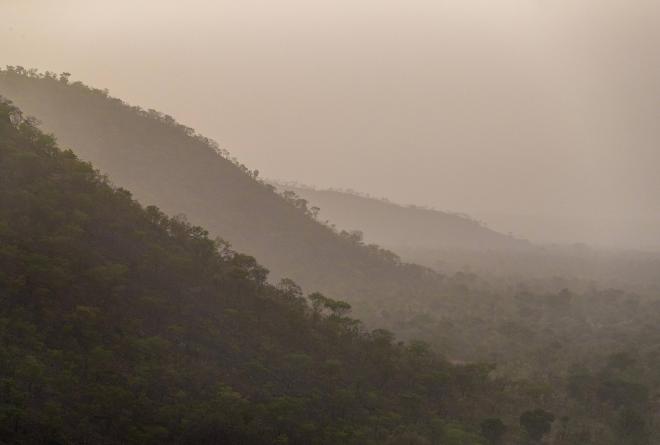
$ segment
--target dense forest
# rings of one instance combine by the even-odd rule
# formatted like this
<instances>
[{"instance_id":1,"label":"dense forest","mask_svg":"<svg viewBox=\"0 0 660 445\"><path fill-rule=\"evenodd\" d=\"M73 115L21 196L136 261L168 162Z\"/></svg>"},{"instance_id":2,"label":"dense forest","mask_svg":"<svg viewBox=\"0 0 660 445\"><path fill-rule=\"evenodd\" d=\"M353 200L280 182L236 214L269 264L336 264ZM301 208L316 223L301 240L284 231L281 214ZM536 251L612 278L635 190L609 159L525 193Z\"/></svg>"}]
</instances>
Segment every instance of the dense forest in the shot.
<instances>
[{"instance_id":1,"label":"dense forest","mask_svg":"<svg viewBox=\"0 0 660 445\"><path fill-rule=\"evenodd\" d=\"M176 218L170 218L154 207L142 208L126 190L110 186L105 178L69 151L62 151L7 102L0 103L0 365L0 442L9 444L216 443L324 444L409 443L482 444L479 419L498 428L501 422L486 417L493 405L475 406L476 400L498 390L487 380L488 366L453 366L422 343L400 344L385 330L367 332L347 314L351 306L316 293L304 297L296 283L286 279L274 287L266 282L267 272L252 257L234 252L221 240L212 241L204 230Z\"/></svg>"},{"instance_id":2,"label":"dense forest","mask_svg":"<svg viewBox=\"0 0 660 445\"><path fill-rule=\"evenodd\" d=\"M106 180L65 152L60 151L15 111L6 111L3 162L3 227L9 247L2 254L42 258L29 266L8 268L1 279L30 296L7 308L18 313L8 320L24 320L36 362L74 376L39 382L39 391L56 391L63 383L87 385L96 346L112 351L102 370L119 385L154 385L124 418L139 419L142 437L153 423L156 440L199 443L196 427L210 444L228 431L212 431L211 425L241 425L238 442L270 437L265 443L384 443L538 443L584 445L654 444L660 439L660 331L660 304L652 282L638 293L564 275L524 279L477 275L467 270L445 273L403 262L394 253L364 242L359 232L341 231L319 220L319 208L293 193L279 193L209 140L160 113L129 106L107 94L61 76L10 67L0 73L0 92L34 115L67 147L109 176ZM88 418L91 439L71 438L66 419L51 419L41 402L55 398L33 395L17 364L6 373L17 395L5 418L5 434L25 434L29 431L61 431L62 441L119 441L95 430L103 419ZM64 159L116 200L133 209L131 219L119 208L101 210L105 201L87 197L75 202L51 182L68 176L59 171L51 175L29 173L51 158ZM236 411L208 398L207 385L190 390L190 374L206 369L195 382L222 381L246 409L240 420L219 417L199 426L181 413L205 412L199 403ZM140 203L158 205L167 213L185 216L232 243L210 241L183 217L168 218L152 207L143 210L125 191L111 188L108 181L130 189ZM67 298L94 298L93 303L65 302L43 293L51 279ZM26 178L12 179L22 173L41 186L31 207L24 203ZM85 413L100 394L63 402ZM95 333L87 346L78 345L84 328L74 326L79 315ZM188 398L180 404L164 395L161 386L178 391ZM274 271L270 280L253 259L234 251L247 251ZM12 338L19 350L6 353L14 359L27 356L23 344ZM43 212L63 224L52 229L40 221ZM162 404L174 417L150 418ZM22 237L40 233L48 239L25 243ZM115 298L137 302L129 312ZM651 272L655 260L635 259ZM347 315L350 305L366 328ZM417 340L401 345L383 327L405 340ZM142 372L167 377L133 379ZM272 402L288 414L269 412ZM113 424L104 431L113 433L121 427ZM120 403L99 406L97 413ZM21 264L11 256L4 264ZM121 327L110 322L121 315ZM62 325L71 330L52 333ZM123 364L112 353L127 357Z\"/></svg>"}]
</instances>

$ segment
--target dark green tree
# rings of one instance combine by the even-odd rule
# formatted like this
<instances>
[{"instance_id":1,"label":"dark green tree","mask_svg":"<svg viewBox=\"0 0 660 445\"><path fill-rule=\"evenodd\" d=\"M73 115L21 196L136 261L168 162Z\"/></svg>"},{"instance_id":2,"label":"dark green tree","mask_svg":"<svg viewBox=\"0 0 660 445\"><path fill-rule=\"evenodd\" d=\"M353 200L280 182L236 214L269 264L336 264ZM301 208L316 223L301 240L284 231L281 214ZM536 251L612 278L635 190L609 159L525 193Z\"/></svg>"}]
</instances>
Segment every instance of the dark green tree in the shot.
<instances>
[{"instance_id":1,"label":"dark green tree","mask_svg":"<svg viewBox=\"0 0 660 445\"><path fill-rule=\"evenodd\" d=\"M535 442L540 442L543 437L551 431L553 423L555 419L554 415L542 409L536 409L534 410L524 412L520 417L520 424L531 440Z\"/></svg>"},{"instance_id":2,"label":"dark green tree","mask_svg":"<svg viewBox=\"0 0 660 445\"><path fill-rule=\"evenodd\" d=\"M498 418L488 418L481 422L481 431L482 435L487 440L489 444L494 445L499 445L502 441L507 429L506 425Z\"/></svg>"}]
</instances>

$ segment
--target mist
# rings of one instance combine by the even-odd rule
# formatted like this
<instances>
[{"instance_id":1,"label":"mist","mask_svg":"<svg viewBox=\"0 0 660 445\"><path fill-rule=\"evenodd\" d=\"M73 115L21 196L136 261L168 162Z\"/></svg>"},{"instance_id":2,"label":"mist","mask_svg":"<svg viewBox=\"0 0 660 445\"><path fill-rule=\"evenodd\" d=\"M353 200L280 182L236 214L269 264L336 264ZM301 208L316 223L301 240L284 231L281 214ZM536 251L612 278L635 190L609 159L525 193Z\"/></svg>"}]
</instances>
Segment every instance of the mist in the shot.
<instances>
[{"instance_id":1,"label":"mist","mask_svg":"<svg viewBox=\"0 0 660 445\"><path fill-rule=\"evenodd\" d=\"M261 176L323 187L349 188L409 204L426 205L471 215L497 230L539 242L579 242L646 249L660 247L659 202L660 82L660 5L653 1L575 1L469 0L390 2L365 0L324 2L208 1L156 1L4 0L0 6L0 63L73 73L73 79L106 89L131 103L159 109L213 138Z\"/></svg>"},{"instance_id":2,"label":"mist","mask_svg":"<svg viewBox=\"0 0 660 445\"><path fill-rule=\"evenodd\" d=\"M219 0L0 0L0 444L245 445L660 445L660 200L660 50L660 3L656 0L334 0Z\"/></svg>"}]
</instances>

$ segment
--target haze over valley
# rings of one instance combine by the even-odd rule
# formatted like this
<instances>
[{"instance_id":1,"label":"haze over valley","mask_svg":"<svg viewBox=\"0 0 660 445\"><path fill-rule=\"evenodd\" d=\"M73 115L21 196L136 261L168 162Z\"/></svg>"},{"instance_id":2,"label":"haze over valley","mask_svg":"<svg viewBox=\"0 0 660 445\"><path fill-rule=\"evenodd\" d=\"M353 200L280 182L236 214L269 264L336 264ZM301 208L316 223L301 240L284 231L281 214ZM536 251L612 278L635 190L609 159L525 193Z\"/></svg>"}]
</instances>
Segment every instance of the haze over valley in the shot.
<instances>
[{"instance_id":1,"label":"haze over valley","mask_svg":"<svg viewBox=\"0 0 660 445\"><path fill-rule=\"evenodd\" d=\"M73 78L111 91L129 103L157 109L215 139L241 161L266 177L329 188L349 188L404 204L414 204L468 214L499 231L537 242L587 243L598 245L641 248L660 247L658 192L658 108L660 57L657 52L659 7L657 1L587 0L546 2L523 0L448 0L438 3L417 0L404 4L368 0L328 2L240 2L193 0L183 8L176 0L132 2L9 0L3 2L3 23L0 27L0 53L7 64L73 73Z\"/></svg>"},{"instance_id":2,"label":"haze over valley","mask_svg":"<svg viewBox=\"0 0 660 445\"><path fill-rule=\"evenodd\" d=\"M660 126L660 5L654 1L588 0L302 1L118 0L3 0L0 9L0 445L54 445L656 445L660 440L660 178Z\"/></svg>"}]
</instances>

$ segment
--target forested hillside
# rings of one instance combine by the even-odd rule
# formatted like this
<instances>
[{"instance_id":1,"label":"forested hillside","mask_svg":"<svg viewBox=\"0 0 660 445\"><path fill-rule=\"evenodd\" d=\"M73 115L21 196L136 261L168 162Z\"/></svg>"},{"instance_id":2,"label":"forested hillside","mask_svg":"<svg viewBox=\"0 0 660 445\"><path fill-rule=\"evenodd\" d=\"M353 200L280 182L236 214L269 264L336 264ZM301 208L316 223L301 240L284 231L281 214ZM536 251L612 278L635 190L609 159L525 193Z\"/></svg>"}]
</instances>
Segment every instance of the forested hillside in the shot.
<instances>
[{"instance_id":1,"label":"forested hillside","mask_svg":"<svg viewBox=\"0 0 660 445\"><path fill-rule=\"evenodd\" d=\"M68 151L62 151L8 103L0 102L0 359L0 444L382 444L482 444L479 425L500 408L494 401L505 400L486 377L489 366L453 366L420 343L398 344L387 331L365 332L357 321L348 317L349 305L317 294L305 297L293 281L283 281L277 287L266 283L266 271L251 257L234 252L220 241L212 241L202 229L165 215L155 207L142 208L126 190L111 187L107 180Z\"/></svg>"},{"instance_id":2,"label":"forested hillside","mask_svg":"<svg viewBox=\"0 0 660 445\"><path fill-rule=\"evenodd\" d=\"M354 305L356 313L374 325L384 325L379 309L387 300L393 304L415 297L440 299L444 278L427 268L402 263L397 256L376 246L367 246L353 233L335 231L317 221L303 200L279 195L273 187L260 181L257 173L236 162L213 142L159 112L130 106L100 90L90 88L78 82L70 83L66 75L41 74L19 68L9 68L0 72L0 93L12 100L23 110L41 121L44 129L55 134L62 145L71 149L83 159L92 163L113 182L129 189L140 203L157 205L169 214L184 214L192 223L204 226L214 235L221 235L238 250L253 255L277 277L291 277L306 290L323 292L332 297L346 299Z\"/></svg>"}]
</instances>

